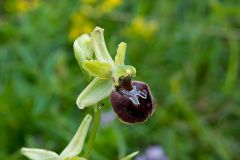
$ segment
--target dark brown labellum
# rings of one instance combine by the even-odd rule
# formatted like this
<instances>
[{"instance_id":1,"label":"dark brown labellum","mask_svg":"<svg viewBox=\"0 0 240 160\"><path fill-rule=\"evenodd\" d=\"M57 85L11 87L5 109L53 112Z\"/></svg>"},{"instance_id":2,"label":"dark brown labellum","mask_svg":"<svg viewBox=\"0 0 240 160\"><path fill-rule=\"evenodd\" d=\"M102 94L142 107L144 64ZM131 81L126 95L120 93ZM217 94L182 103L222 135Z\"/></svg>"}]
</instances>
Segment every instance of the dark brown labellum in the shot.
<instances>
[{"instance_id":1,"label":"dark brown labellum","mask_svg":"<svg viewBox=\"0 0 240 160\"><path fill-rule=\"evenodd\" d=\"M145 122L150 115L151 115L154 110L154 105L153 100L150 89L146 83L137 81L131 81L131 77L120 78L119 86L116 86L114 91L111 94L110 98L112 106L115 112L122 121L126 123L136 123Z\"/></svg>"}]
</instances>

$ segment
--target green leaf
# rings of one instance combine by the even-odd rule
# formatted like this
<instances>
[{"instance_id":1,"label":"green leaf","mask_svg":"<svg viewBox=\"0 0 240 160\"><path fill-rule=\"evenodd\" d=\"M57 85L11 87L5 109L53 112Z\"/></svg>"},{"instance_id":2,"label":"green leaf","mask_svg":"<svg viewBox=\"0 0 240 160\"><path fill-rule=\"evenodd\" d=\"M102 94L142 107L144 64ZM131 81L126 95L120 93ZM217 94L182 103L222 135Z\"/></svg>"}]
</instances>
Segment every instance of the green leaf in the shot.
<instances>
[{"instance_id":1,"label":"green leaf","mask_svg":"<svg viewBox=\"0 0 240 160\"><path fill-rule=\"evenodd\" d=\"M115 64L118 65L124 65L125 56L126 48L126 43L122 42L118 45L117 54L115 57Z\"/></svg>"},{"instance_id":2,"label":"green leaf","mask_svg":"<svg viewBox=\"0 0 240 160\"><path fill-rule=\"evenodd\" d=\"M84 61L83 66L83 67L90 75L100 77L98 78L104 79L111 78L111 73L112 67L110 63L106 62L102 62L95 60L91 60L89 61Z\"/></svg>"},{"instance_id":3,"label":"green leaf","mask_svg":"<svg viewBox=\"0 0 240 160\"><path fill-rule=\"evenodd\" d=\"M59 158L58 154L57 154L54 152L42 149L30 148L22 148L21 151L22 154L32 160L58 160Z\"/></svg>"},{"instance_id":4,"label":"green leaf","mask_svg":"<svg viewBox=\"0 0 240 160\"><path fill-rule=\"evenodd\" d=\"M78 97L76 103L80 109L84 109L86 107L93 105L97 103L106 97L109 96L112 90L112 80L110 79L105 80L97 78L95 78L82 92Z\"/></svg>"},{"instance_id":5,"label":"green leaf","mask_svg":"<svg viewBox=\"0 0 240 160\"><path fill-rule=\"evenodd\" d=\"M67 160L88 160L82 157L72 157L74 158L66 159Z\"/></svg>"},{"instance_id":6,"label":"green leaf","mask_svg":"<svg viewBox=\"0 0 240 160\"><path fill-rule=\"evenodd\" d=\"M92 42L94 51L97 59L102 62L108 62L112 64L114 64L114 63L107 49L104 38L103 32L104 30L102 28L98 27L97 26L91 34Z\"/></svg>"},{"instance_id":7,"label":"green leaf","mask_svg":"<svg viewBox=\"0 0 240 160\"><path fill-rule=\"evenodd\" d=\"M122 160L130 160L134 157L139 153L139 151L135 151L137 152L134 152L121 159Z\"/></svg>"},{"instance_id":8,"label":"green leaf","mask_svg":"<svg viewBox=\"0 0 240 160\"><path fill-rule=\"evenodd\" d=\"M118 65L114 66L114 68L112 72L112 75L115 85L117 85L120 83L118 82L120 77L124 77L128 76L135 77L136 75L136 70L133 66L127 65Z\"/></svg>"},{"instance_id":9,"label":"green leaf","mask_svg":"<svg viewBox=\"0 0 240 160\"><path fill-rule=\"evenodd\" d=\"M75 57L80 66L81 66L83 61L92 59L93 57L93 49L92 45L91 38L88 34L83 34L74 41L74 45L73 45Z\"/></svg>"},{"instance_id":10,"label":"green leaf","mask_svg":"<svg viewBox=\"0 0 240 160\"><path fill-rule=\"evenodd\" d=\"M60 155L60 159L71 158L77 156L81 151L83 147L84 141L86 137L88 131L92 118L92 116L88 114L89 115L86 115L84 119L78 129L76 133L68 145L63 151Z\"/></svg>"}]
</instances>

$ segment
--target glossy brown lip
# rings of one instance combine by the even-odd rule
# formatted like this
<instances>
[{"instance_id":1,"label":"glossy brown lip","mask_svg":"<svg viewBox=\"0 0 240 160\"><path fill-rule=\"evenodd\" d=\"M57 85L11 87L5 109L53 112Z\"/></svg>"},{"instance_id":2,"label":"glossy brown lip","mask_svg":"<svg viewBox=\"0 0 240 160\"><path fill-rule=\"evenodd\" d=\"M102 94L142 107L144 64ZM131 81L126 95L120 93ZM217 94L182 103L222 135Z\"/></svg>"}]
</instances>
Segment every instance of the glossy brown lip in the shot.
<instances>
[{"instance_id":1,"label":"glossy brown lip","mask_svg":"<svg viewBox=\"0 0 240 160\"><path fill-rule=\"evenodd\" d=\"M151 92L148 85L146 83L137 81L130 81L132 80L128 78L121 81L120 80L120 85L116 87L116 90L111 93L110 98L111 103L114 111L116 113L120 120L126 123L132 124L144 122L150 117L154 110L154 104Z\"/></svg>"}]
</instances>

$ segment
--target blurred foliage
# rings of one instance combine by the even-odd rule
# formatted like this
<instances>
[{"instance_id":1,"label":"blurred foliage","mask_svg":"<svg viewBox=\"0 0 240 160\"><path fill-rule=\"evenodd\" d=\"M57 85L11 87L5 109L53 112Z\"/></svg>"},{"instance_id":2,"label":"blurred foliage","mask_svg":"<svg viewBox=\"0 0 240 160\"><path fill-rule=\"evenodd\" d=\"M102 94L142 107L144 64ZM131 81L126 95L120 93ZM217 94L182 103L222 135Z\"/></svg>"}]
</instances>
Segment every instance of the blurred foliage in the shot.
<instances>
[{"instance_id":1,"label":"blurred foliage","mask_svg":"<svg viewBox=\"0 0 240 160\"><path fill-rule=\"evenodd\" d=\"M127 42L127 63L137 67L137 79L148 83L151 87L156 103L156 110L152 117L145 124L133 126L121 124L117 119L109 125L101 128L95 144L95 148L91 159L96 160L116 159L136 150L142 151L150 145L162 145L170 159L177 160L216 160L232 160L240 158L240 85L239 81L240 39L240 0L182 0L133 0L129 1L117 0L58 0L0 0L0 159L23 159L18 150L23 146L44 148L61 151L75 132L84 115L88 112L93 112L91 108L83 111L78 110L75 101L77 96L87 84L75 59L72 48L73 40L81 34L90 31L97 25L105 29L106 40L111 54L115 55L117 44L122 41ZM106 101L103 111L111 109L110 104Z\"/></svg>"}]
</instances>

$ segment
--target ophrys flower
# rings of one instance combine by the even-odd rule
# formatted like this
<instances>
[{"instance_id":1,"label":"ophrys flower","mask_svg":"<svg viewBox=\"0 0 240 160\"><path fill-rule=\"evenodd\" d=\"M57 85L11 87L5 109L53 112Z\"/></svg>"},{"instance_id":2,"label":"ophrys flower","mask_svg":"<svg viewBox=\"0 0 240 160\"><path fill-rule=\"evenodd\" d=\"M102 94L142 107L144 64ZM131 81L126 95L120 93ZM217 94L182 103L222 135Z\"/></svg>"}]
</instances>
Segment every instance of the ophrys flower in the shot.
<instances>
[{"instance_id":1,"label":"ophrys flower","mask_svg":"<svg viewBox=\"0 0 240 160\"><path fill-rule=\"evenodd\" d=\"M94 77L93 81L86 87L78 97L76 102L79 108L82 109L93 105L99 102L105 98L111 95L110 99L115 112L122 121L128 123L133 123L144 122L152 113L154 109L153 100L149 87L143 82L132 81L131 78L136 76L136 70L133 66L124 64L126 48L126 43L122 42L118 45L117 53L114 60L113 60L108 51L104 40L103 31L104 30L97 26L91 34L92 35L85 34L81 36L74 42L74 46L75 56L79 64L90 76ZM124 83L128 81L128 84Z\"/></svg>"}]
</instances>

